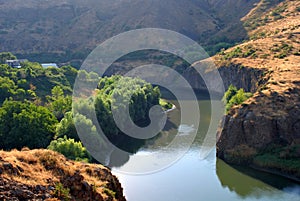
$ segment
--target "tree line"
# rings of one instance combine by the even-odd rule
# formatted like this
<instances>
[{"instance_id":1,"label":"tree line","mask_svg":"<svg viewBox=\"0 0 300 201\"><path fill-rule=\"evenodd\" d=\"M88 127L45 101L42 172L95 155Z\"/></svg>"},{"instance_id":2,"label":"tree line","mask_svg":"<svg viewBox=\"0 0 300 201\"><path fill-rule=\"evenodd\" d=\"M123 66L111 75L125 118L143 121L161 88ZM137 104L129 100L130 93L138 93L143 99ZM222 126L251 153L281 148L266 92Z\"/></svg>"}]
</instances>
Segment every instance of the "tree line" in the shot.
<instances>
[{"instance_id":1,"label":"tree line","mask_svg":"<svg viewBox=\"0 0 300 201\"><path fill-rule=\"evenodd\" d=\"M60 68L43 68L39 63L27 62L22 63L20 68L13 68L2 62L12 54L0 54L0 90L0 149L8 150L15 149L21 149L26 146L31 149L40 148L48 148L60 152L70 159L77 160L90 161L93 159L80 141L75 126L75 121L84 127L88 128L90 133L97 133L95 124L88 114L91 112L91 102L94 106L96 111L97 120L107 136L112 139L117 139L121 137L121 132L115 124L111 109L117 95L129 100L129 110L132 120L136 123L147 122L148 118L148 112L153 105L158 105L160 101L160 92L158 88L140 79L126 77L116 76L101 78L95 73L78 70L70 66L64 66ZM85 110L87 114L73 114L72 109L72 89L76 77L87 82L97 82L99 86L95 90L95 96L76 103L76 108L80 110ZM122 104L117 107L124 107Z\"/></svg>"}]
</instances>

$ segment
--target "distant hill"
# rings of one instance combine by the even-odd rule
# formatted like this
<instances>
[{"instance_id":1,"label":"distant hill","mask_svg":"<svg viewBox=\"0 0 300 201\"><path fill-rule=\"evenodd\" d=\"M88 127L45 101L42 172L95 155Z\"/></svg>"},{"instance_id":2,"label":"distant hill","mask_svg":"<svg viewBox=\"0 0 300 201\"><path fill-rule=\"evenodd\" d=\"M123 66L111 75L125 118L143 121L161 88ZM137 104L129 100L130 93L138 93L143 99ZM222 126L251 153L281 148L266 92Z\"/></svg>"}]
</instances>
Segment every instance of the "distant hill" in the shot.
<instances>
[{"instance_id":1,"label":"distant hill","mask_svg":"<svg viewBox=\"0 0 300 201\"><path fill-rule=\"evenodd\" d=\"M222 42L224 46L247 38L247 34L240 19L248 13L260 0L187 0L183 1L171 0L117 0L113 1L109 0L87 0L83 1L79 0L53 0L49 1L29 0L24 1L18 0L9 0L11 1L0 0L0 51L10 51L20 57L25 57L34 61L45 62L56 62L60 63L69 62L78 63L95 47L102 41L122 32L138 28L153 27L170 29L184 34L198 41L202 44L209 47ZM212 52L216 51L211 47Z\"/></svg>"}]
</instances>

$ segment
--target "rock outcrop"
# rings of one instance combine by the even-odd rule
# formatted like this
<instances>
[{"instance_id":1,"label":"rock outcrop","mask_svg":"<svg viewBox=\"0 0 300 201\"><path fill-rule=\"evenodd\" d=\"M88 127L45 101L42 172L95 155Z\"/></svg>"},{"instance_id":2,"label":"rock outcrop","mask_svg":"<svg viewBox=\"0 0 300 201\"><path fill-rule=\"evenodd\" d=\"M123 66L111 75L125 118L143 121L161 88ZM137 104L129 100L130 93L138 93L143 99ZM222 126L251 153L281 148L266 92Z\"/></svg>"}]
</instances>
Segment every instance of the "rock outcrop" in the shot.
<instances>
[{"instance_id":1,"label":"rock outcrop","mask_svg":"<svg viewBox=\"0 0 300 201\"><path fill-rule=\"evenodd\" d=\"M237 88L242 88L246 91L252 92L256 92L258 88L266 82L266 77L264 76L267 69L259 69L250 67L246 67L241 64L232 63L228 66L224 65L218 66L218 72L222 78L225 89L227 89L230 84L234 84ZM201 90L206 90L207 84L210 84L211 87L215 83L219 83L215 76L216 70L210 71L205 73L206 81L210 83L205 83L201 76L192 68L188 68L183 74L183 75L189 82L194 89ZM205 68L205 63L212 63L213 61L209 62L201 61L193 64L193 66L200 69L203 67ZM218 91L217 87L221 87L216 85L216 91ZM216 66L212 68L217 68Z\"/></svg>"},{"instance_id":2,"label":"rock outcrop","mask_svg":"<svg viewBox=\"0 0 300 201\"><path fill-rule=\"evenodd\" d=\"M117 178L111 174L110 170L101 165L83 163L71 161L67 159L62 155L52 151L46 150L30 150L16 151L15 150L8 152L0 151L0 200L42 200L46 200L50 201L59 200L64 200L117 201L125 201L122 188Z\"/></svg>"},{"instance_id":3,"label":"rock outcrop","mask_svg":"<svg viewBox=\"0 0 300 201\"><path fill-rule=\"evenodd\" d=\"M245 43L232 48L222 53L214 58L219 68L226 87L229 83L234 85L239 88L243 88L247 91L254 92L253 96L242 104L234 107L224 116L224 127L217 133L217 156L229 163L247 165L259 169L283 175L298 181L300 181L300 68L300 15L298 11L300 7L300 1L285 1L262 16L262 20L267 19L264 24L249 32L253 39ZM248 67L240 70L239 66ZM275 15L281 15L275 19ZM225 73L222 73L226 67Z\"/></svg>"}]
</instances>

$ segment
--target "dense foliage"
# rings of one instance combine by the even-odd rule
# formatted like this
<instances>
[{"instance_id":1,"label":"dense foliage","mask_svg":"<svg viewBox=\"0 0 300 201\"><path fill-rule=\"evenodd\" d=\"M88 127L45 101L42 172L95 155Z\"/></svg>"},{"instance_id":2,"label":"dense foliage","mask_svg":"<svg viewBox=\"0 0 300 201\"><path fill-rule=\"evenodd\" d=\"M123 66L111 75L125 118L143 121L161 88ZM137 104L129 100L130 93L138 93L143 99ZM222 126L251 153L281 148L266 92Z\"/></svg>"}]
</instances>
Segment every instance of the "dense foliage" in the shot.
<instances>
[{"instance_id":1,"label":"dense foliage","mask_svg":"<svg viewBox=\"0 0 300 201\"><path fill-rule=\"evenodd\" d=\"M6 61L7 60L12 60L17 59L16 56L9 52L1 52L0 55L0 64L4 64Z\"/></svg>"},{"instance_id":2,"label":"dense foliage","mask_svg":"<svg viewBox=\"0 0 300 201\"><path fill-rule=\"evenodd\" d=\"M91 160L91 158L85 147L84 148L81 142L77 142L73 139L67 138L65 135L64 138L58 138L57 140L53 140L48 147L48 149L59 152L68 158L72 160L81 161L85 161L87 162Z\"/></svg>"},{"instance_id":3,"label":"dense foliage","mask_svg":"<svg viewBox=\"0 0 300 201\"><path fill-rule=\"evenodd\" d=\"M148 114L151 107L155 105L159 105L160 96L160 92L158 87L154 87L150 84L138 78L134 78L117 76L110 77L106 77L100 80L98 87L98 90L95 102L95 106L96 114L100 124L101 128L103 128L104 133L110 135L116 135L120 132L114 122L112 114L111 107L116 110L120 108L125 108L127 103L129 102L129 111L131 119L137 124L144 122L148 120ZM119 97L121 97L123 101L119 101Z\"/></svg>"},{"instance_id":4,"label":"dense foliage","mask_svg":"<svg viewBox=\"0 0 300 201\"><path fill-rule=\"evenodd\" d=\"M230 85L228 89L225 93L223 99L226 105L226 111L228 112L234 105L238 105L242 103L246 100L252 96L252 93L246 92L242 88L238 90L235 86L231 85Z\"/></svg>"},{"instance_id":5,"label":"dense foliage","mask_svg":"<svg viewBox=\"0 0 300 201\"><path fill-rule=\"evenodd\" d=\"M78 141L80 140L77 134L77 133L74 122L72 114L70 111L66 113L64 117L59 123L56 128L56 134L55 138L60 138L66 136L69 138L76 139L74 140Z\"/></svg>"},{"instance_id":6,"label":"dense foliage","mask_svg":"<svg viewBox=\"0 0 300 201\"><path fill-rule=\"evenodd\" d=\"M34 104L29 102L9 101L5 101L0 110L0 148L8 150L11 149L16 148L20 149L25 146L32 148L46 148L55 134L55 126L57 121L53 114L46 108L41 106L37 106Z\"/></svg>"},{"instance_id":7,"label":"dense foliage","mask_svg":"<svg viewBox=\"0 0 300 201\"><path fill-rule=\"evenodd\" d=\"M129 114L132 121L139 126L145 126L150 123L148 114L151 107L155 105L159 105L160 99L160 92L158 87L154 87L150 84L138 78L135 78L116 76L106 77L101 79L98 85L98 88L95 93L95 96L88 99L79 99L75 104L75 110L81 115L73 119L77 125L79 120L88 129L99 123L100 126L103 132L111 142L123 149L132 152L138 148L131 146L120 147L123 141L130 142L129 144L139 144L139 146L143 143L139 140L133 139L123 134L119 128L115 123L112 112L112 108L116 110L124 108L129 102ZM74 129L72 119L67 116L59 124L61 136L64 134L71 136L70 130ZM128 115L124 113L124 118L121 117L121 123L128 126L127 121ZM97 119L96 120L91 117L92 109L94 105ZM165 103L166 108L171 106ZM87 122L90 122L90 126L88 126ZM86 131L82 133L92 133ZM82 117L86 117L85 121Z\"/></svg>"},{"instance_id":8,"label":"dense foliage","mask_svg":"<svg viewBox=\"0 0 300 201\"><path fill-rule=\"evenodd\" d=\"M63 89L59 86L55 86L51 91L51 93L52 95L47 97L49 102L48 105L49 110L55 115L58 120L62 119L64 116L66 112L71 111L72 105L72 97L69 95L64 95Z\"/></svg>"},{"instance_id":9,"label":"dense foliage","mask_svg":"<svg viewBox=\"0 0 300 201\"><path fill-rule=\"evenodd\" d=\"M6 64L0 64L0 149L9 150L15 148L20 149L24 147L35 148L47 148L57 151L74 160L90 160L90 157L81 143L75 127L75 121L78 129L83 130L87 135L87 140L97 144L92 146L98 146L101 141L98 135L96 136L98 141L93 141L97 132L95 125L99 123L104 132L110 140L117 142L125 140L131 144L141 144L141 142L134 142L130 139L125 137L116 125L112 115L112 109L124 108L126 103L129 102L129 114L134 123L140 126L146 126L149 122L148 112L152 106L160 104L166 109L173 107L170 103L160 100L160 92L158 88L140 79L118 76L106 77L99 80L99 76L95 73L75 69L70 66L43 68L39 63L25 62L21 64L21 68L13 68ZM80 80L88 84L99 84L92 97L76 101L76 109L79 113L72 113L72 100L71 96L72 90L76 77ZM0 55L3 60L10 58L14 59L17 58L10 53L4 53ZM95 107L97 119L92 120L90 115ZM132 146L130 150L136 150L137 146ZM123 101L117 101L118 98Z\"/></svg>"},{"instance_id":10,"label":"dense foliage","mask_svg":"<svg viewBox=\"0 0 300 201\"><path fill-rule=\"evenodd\" d=\"M0 77L3 79L0 79L0 90L5 92L5 94L1 93L1 97L0 101L2 100L1 104L5 98L11 97L15 100L22 100L26 99L30 101L36 101L41 103L45 103L47 101L45 97L51 95L51 89L56 86L60 86L66 94L71 94L72 88L73 83L77 75L77 71L70 67L55 68L51 67L47 68L43 68L39 63L24 62L21 69L16 68L12 68L5 64L0 65Z\"/></svg>"}]
</instances>

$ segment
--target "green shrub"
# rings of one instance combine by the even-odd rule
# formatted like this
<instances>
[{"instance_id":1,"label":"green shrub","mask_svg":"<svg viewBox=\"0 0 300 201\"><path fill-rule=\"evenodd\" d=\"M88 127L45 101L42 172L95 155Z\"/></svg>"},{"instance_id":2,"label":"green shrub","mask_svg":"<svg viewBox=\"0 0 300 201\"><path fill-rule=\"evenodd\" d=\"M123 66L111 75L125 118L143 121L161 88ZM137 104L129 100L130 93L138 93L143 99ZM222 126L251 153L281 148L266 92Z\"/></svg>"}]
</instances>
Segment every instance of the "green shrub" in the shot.
<instances>
[{"instance_id":1,"label":"green shrub","mask_svg":"<svg viewBox=\"0 0 300 201\"><path fill-rule=\"evenodd\" d=\"M17 59L17 57L11 53L9 52L1 52L0 55L0 63L3 64L7 61L5 60L13 60Z\"/></svg>"},{"instance_id":2,"label":"green shrub","mask_svg":"<svg viewBox=\"0 0 300 201\"><path fill-rule=\"evenodd\" d=\"M71 198L70 194L70 190L69 188L65 188L62 183L58 182L60 183L58 183L55 185L54 196L56 196L62 200L67 201L69 201Z\"/></svg>"},{"instance_id":3,"label":"green shrub","mask_svg":"<svg viewBox=\"0 0 300 201\"><path fill-rule=\"evenodd\" d=\"M56 133L55 138L62 138L65 136L67 136L67 138L71 138L77 141L79 141L80 140L77 134L77 132L75 126L73 117L72 112L67 112L62 120L57 125L56 129Z\"/></svg>"},{"instance_id":4,"label":"green shrub","mask_svg":"<svg viewBox=\"0 0 300 201\"><path fill-rule=\"evenodd\" d=\"M77 142L73 139L68 139L65 135L64 138L59 138L56 140L51 141L50 146L49 144L48 149L59 152L69 159L79 161L83 161L88 162L92 159L91 158L85 147L83 147L81 142Z\"/></svg>"},{"instance_id":5,"label":"green shrub","mask_svg":"<svg viewBox=\"0 0 300 201\"><path fill-rule=\"evenodd\" d=\"M163 99L160 99L159 103L165 111L166 110L172 109L173 105L169 102Z\"/></svg>"},{"instance_id":6,"label":"green shrub","mask_svg":"<svg viewBox=\"0 0 300 201\"><path fill-rule=\"evenodd\" d=\"M230 85L228 89L225 93L223 97L223 101L226 105L225 107L227 113L232 107L232 106L241 104L242 103L246 100L252 96L252 93L246 92L242 88L238 90L237 89L237 88L232 85Z\"/></svg>"},{"instance_id":7,"label":"green shrub","mask_svg":"<svg viewBox=\"0 0 300 201\"><path fill-rule=\"evenodd\" d=\"M115 198L116 194L117 193L113 191L108 188L105 187L103 191L104 191L104 193L113 198Z\"/></svg>"}]
</instances>

